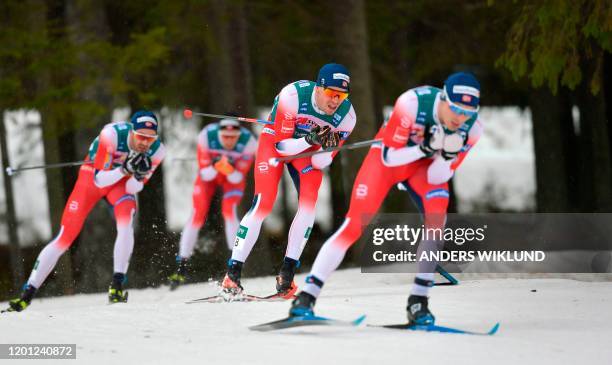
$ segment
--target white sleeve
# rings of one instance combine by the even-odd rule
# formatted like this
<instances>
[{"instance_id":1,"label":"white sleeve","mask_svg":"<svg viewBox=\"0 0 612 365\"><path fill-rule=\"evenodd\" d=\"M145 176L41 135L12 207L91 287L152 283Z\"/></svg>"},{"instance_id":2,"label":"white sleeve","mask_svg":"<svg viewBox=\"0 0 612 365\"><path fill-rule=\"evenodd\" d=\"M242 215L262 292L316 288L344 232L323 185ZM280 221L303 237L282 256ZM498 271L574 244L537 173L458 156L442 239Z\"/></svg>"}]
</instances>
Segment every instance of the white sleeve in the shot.
<instances>
[{"instance_id":1,"label":"white sleeve","mask_svg":"<svg viewBox=\"0 0 612 365\"><path fill-rule=\"evenodd\" d=\"M215 169L213 165L211 165L204 168L200 169L200 176L203 181L210 181L214 179L217 175L218 173L216 169Z\"/></svg>"},{"instance_id":2,"label":"white sleeve","mask_svg":"<svg viewBox=\"0 0 612 365\"><path fill-rule=\"evenodd\" d=\"M102 188L115 184L125 176L121 167L116 168L111 170L101 170L96 173L94 178L94 182L97 187Z\"/></svg>"},{"instance_id":3,"label":"white sleeve","mask_svg":"<svg viewBox=\"0 0 612 365\"><path fill-rule=\"evenodd\" d=\"M446 182L451 179L454 173L451 168L452 160L447 160L438 154L428 168L427 175L428 183L435 185L442 184Z\"/></svg>"},{"instance_id":4,"label":"white sleeve","mask_svg":"<svg viewBox=\"0 0 612 365\"><path fill-rule=\"evenodd\" d=\"M313 146L306 142L305 137L301 138L288 138L281 141L276 144L276 149L278 153L282 156L290 156L298 154Z\"/></svg>"},{"instance_id":5,"label":"white sleeve","mask_svg":"<svg viewBox=\"0 0 612 365\"><path fill-rule=\"evenodd\" d=\"M332 157L332 153L334 152L327 152L318 154L312 156L311 161L312 167L320 170L325 168L329 166L332 162L333 158Z\"/></svg>"},{"instance_id":6,"label":"white sleeve","mask_svg":"<svg viewBox=\"0 0 612 365\"><path fill-rule=\"evenodd\" d=\"M400 148L395 148L383 146L382 157L382 161L385 166L393 167L411 163L422 158L426 156L424 152L417 146L404 147Z\"/></svg>"},{"instance_id":7,"label":"white sleeve","mask_svg":"<svg viewBox=\"0 0 612 365\"><path fill-rule=\"evenodd\" d=\"M135 195L136 194L142 190L145 184L141 181L136 180L133 176L126 181L126 192L129 194Z\"/></svg>"},{"instance_id":8,"label":"white sleeve","mask_svg":"<svg viewBox=\"0 0 612 365\"><path fill-rule=\"evenodd\" d=\"M248 156L252 157L256 154L258 145L257 142L256 138L252 135L251 135L242 153L245 157Z\"/></svg>"},{"instance_id":9,"label":"white sleeve","mask_svg":"<svg viewBox=\"0 0 612 365\"><path fill-rule=\"evenodd\" d=\"M238 170L234 170L232 173L227 176L227 180L232 184L237 184L241 182L243 178L243 174L239 171Z\"/></svg>"}]
</instances>

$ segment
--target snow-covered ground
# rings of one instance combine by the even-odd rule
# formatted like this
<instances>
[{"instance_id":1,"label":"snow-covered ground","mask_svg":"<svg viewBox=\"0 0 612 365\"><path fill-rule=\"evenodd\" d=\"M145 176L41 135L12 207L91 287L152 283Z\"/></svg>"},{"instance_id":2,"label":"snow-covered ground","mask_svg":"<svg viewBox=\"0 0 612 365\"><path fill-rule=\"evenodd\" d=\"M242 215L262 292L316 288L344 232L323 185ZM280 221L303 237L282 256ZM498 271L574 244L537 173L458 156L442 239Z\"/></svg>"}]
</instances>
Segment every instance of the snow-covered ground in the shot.
<instances>
[{"instance_id":1,"label":"snow-covered ground","mask_svg":"<svg viewBox=\"0 0 612 365\"><path fill-rule=\"evenodd\" d=\"M106 305L105 293L36 300L25 312L0 315L0 343L77 343L77 362L87 364L154 364L163 363L186 364L272 364L279 363L300 364L496 364L609 364L612 357L610 342L612 335L612 284L609 276L581 275L582 280L529 278L523 275L521 279L472 277L455 287L435 287L432 293L431 307L440 324L475 330L485 330L498 321L502 324L496 336L486 337L375 329L364 326L357 328L312 327L267 333L251 332L247 326L277 319L286 315L289 303L246 303L184 304L186 300L214 294L215 286L211 284L188 285L172 293L167 288L131 290L129 304ZM346 319L367 313L366 323L375 324L397 323L405 320L405 303L411 277L407 275L385 274L363 274L353 269L338 271L328 282L316 308L318 314ZM268 277L243 280L246 290L255 294L267 294L274 288L274 278Z\"/></svg>"}]
</instances>

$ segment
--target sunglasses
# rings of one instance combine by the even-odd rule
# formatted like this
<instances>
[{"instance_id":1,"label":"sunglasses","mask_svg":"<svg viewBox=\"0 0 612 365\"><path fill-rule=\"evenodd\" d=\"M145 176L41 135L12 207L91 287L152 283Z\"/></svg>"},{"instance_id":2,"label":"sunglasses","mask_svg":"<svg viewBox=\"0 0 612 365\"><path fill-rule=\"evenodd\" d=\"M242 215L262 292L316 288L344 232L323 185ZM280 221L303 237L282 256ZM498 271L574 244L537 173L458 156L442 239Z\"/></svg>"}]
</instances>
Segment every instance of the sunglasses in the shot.
<instances>
[{"instance_id":1,"label":"sunglasses","mask_svg":"<svg viewBox=\"0 0 612 365\"><path fill-rule=\"evenodd\" d=\"M478 114L479 108L479 106L476 107L476 109L468 109L460 106L452 102L449 97L445 89L444 91L444 100L448 103L450 110L454 113L458 115L464 115L468 117L472 117Z\"/></svg>"},{"instance_id":2,"label":"sunglasses","mask_svg":"<svg viewBox=\"0 0 612 365\"><path fill-rule=\"evenodd\" d=\"M157 134L153 135L141 133L134 130L132 132L135 140L141 142L146 142L151 143L157 140L158 136Z\"/></svg>"},{"instance_id":3,"label":"sunglasses","mask_svg":"<svg viewBox=\"0 0 612 365\"><path fill-rule=\"evenodd\" d=\"M348 97L349 93L348 92L344 92L328 88L324 88L323 91L324 95L331 98L338 97L340 102L344 100Z\"/></svg>"}]
</instances>

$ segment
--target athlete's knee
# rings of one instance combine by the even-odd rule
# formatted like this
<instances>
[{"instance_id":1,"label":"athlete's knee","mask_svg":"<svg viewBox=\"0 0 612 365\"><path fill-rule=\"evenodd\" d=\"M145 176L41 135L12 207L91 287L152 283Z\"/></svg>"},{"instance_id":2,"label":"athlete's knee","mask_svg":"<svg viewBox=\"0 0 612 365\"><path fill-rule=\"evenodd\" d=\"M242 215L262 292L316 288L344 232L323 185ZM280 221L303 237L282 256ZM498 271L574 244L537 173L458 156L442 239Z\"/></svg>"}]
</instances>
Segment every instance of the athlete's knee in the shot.
<instances>
[{"instance_id":1,"label":"athlete's knee","mask_svg":"<svg viewBox=\"0 0 612 365\"><path fill-rule=\"evenodd\" d=\"M124 195L115 202L114 207L115 217L118 225L122 225L131 224L133 219L134 214L136 210L136 201L134 195Z\"/></svg>"},{"instance_id":2,"label":"athlete's knee","mask_svg":"<svg viewBox=\"0 0 612 365\"><path fill-rule=\"evenodd\" d=\"M268 194L263 193L259 193L254 196L252 204L247 214L250 215L255 215L263 219L271 213L273 207L274 201Z\"/></svg>"},{"instance_id":3,"label":"athlete's knee","mask_svg":"<svg viewBox=\"0 0 612 365\"><path fill-rule=\"evenodd\" d=\"M47 246L51 246L59 250L64 251L68 250L78 235L79 232L74 230L68 229L63 225L62 225L58 234Z\"/></svg>"}]
</instances>

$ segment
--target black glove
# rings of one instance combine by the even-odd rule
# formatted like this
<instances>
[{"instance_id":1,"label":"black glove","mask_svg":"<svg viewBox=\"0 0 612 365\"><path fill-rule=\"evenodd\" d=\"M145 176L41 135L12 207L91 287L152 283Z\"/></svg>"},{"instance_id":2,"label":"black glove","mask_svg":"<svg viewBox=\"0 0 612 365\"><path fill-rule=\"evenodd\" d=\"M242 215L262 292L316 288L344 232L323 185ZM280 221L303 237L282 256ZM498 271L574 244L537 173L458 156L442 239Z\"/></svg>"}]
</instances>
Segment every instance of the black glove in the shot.
<instances>
[{"instance_id":1,"label":"black glove","mask_svg":"<svg viewBox=\"0 0 612 365\"><path fill-rule=\"evenodd\" d=\"M326 135L323 142L321 146L325 149L333 148L338 146L340 141L340 133L338 132L331 132Z\"/></svg>"},{"instance_id":2,"label":"black glove","mask_svg":"<svg viewBox=\"0 0 612 365\"><path fill-rule=\"evenodd\" d=\"M311 145L322 145L326 139L327 136L330 132L332 127L326 126L322 128L321 127L317 125L318 126L313 127L309 133L305 137L306 142L310 144Z\"/></svg>"},{"instance_id":3,"label":"black glove","mask_svg":"<svg viewBox=\"0 0 612 365\"><path fill-rule=\"evenodd\" d=\"M136 170L138 165L142 159L144 155L144 154L134 152L130 152L127 157L124 161L122 165L122 169L124 174L128 175L132 175L134 174Z\"/></svg>"},{"instance_id":4,"label":"black glove","mask_svg":"<svg viewBox=\"0 0 612 365\"><path fill-rule=\"evenodd\" d=\"M428 157L433 155L438 150L442 149L444 141L444 131L443 127L437 124L432 125L426 125L424 132L424 140L419 146L422 152Z\"/></svg>"},{"instance_id":5,"label":"black glove","mask_svg":"<svg viewBox=\"0 0 612 365\"><path fill-rule=\"evenodd\" d=\"M144 154L140 154L143 156L138 162L136 166L136 169L133 175L135 179L139 181L143 181L147 175L148 175L152 168L152 163L151 159L148 155Z\"/></svg>"}]
</instances>

